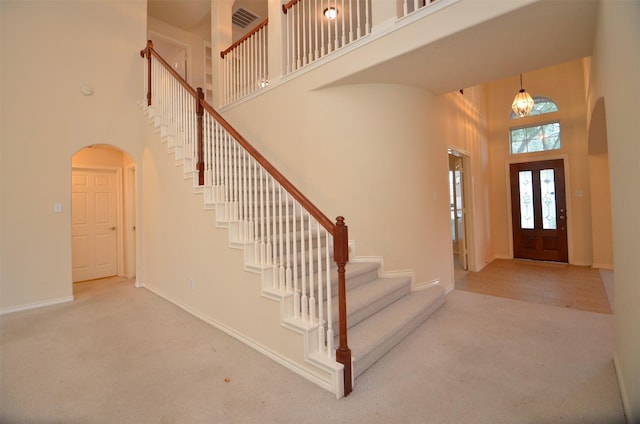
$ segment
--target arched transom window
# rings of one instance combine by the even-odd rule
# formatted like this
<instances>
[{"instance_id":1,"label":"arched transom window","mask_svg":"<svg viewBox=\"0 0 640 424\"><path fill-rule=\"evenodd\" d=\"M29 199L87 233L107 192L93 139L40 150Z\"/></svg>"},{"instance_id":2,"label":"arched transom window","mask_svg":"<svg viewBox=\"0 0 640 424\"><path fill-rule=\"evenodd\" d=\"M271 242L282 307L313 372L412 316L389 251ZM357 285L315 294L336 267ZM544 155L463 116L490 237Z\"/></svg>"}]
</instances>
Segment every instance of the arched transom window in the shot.
<instances>
[{"instance_id":1,"label":"arched transom window","mask_svg":"<svg viewBox=\"0 0 640 424\"><path fill-rule=\"evenodd\" d=\"M510 150L511 154L518 154L560 149L561 145L560 132L560 122L554 122L531 125L510 129ZM560 109L553 100L543 97L534 97L534 106L532 111L528 117L556 112ZM512 111L509 119L522 119Z\"/></svg>"}]
</instances>

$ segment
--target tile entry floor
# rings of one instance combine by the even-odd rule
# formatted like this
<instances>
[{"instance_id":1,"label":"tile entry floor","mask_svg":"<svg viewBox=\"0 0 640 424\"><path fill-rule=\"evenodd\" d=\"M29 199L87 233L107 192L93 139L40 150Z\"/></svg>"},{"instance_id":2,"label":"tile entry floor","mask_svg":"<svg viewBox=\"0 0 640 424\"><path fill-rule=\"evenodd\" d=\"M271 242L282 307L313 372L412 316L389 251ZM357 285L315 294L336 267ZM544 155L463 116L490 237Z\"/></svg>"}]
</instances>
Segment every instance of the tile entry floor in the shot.
<instances>
[{"instance_id":1,"label":"tile entry floor","mask_svg":"<svg viewBox=\"0 0 640 424\"><path fill-rule=\"evenodd\" d=\"M599 270L583 266L577 266L565 264L522 260L496 259L489 264L479 272L456 272L456 289L500 297L531 302L558 306L605 314L612 314L608 296Z\"/></svg>"}]
</instances>

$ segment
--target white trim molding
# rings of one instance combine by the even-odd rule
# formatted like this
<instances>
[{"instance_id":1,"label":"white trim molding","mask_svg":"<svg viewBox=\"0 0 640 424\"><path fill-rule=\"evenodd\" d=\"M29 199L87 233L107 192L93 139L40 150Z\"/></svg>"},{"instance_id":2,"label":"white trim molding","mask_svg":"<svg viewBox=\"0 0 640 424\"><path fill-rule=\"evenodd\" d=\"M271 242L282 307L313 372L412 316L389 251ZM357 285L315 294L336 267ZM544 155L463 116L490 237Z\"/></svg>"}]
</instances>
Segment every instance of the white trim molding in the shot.
<instances>
[{"instance_id":1,"label":"white trim molding","mask_svg":"<svg viewBox=\"0 0 640 424\"><path fill-rule=\"evenodd\" d=\"M49 306L72 301L74 300L74 295L64 297L51 299L43 301L35 302L30 303L8 308L0 309L0 315L8 314L12 313L17 312Z\"/></svg>"},{"instance_id":2,"label":"white trim molding","mask_svg":"<svg viewBox=\"0 0 640 424\"><path fill-rule=\"evenodd\" d=\"M637 419L640 419L640 417L634 417L632 409L631 410L628 394L626 390L626 386L624 381L624 377L620 369L618 354L614 350L613 359L614 368L616 374L622 402L626 418L628 423L638 423Z\"/></svg>"}]
</instances>

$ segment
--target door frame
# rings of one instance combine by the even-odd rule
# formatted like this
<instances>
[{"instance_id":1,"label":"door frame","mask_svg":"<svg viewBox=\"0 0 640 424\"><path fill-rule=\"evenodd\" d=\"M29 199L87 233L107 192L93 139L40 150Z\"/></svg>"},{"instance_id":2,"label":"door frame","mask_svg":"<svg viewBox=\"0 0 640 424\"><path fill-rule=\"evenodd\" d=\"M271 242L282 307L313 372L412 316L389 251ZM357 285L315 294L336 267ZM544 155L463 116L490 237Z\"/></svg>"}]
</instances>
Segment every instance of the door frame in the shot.
<instances>
[{"instance_id":1,"label":"door frame","mask_svg":"<svg viewBox=\"0 0 640 424\"><path fill-rule=\"evenodd\" d=\"M124 213L123 206L123 191L122 186L123 182L122 171L122 167L113 166L87 165L79 165L75 166L72 166L72 175L74 170L93 171L114 171L116 175L116 247L117 275L120 276L124 275L124 268L125 248L123 240L122 231L124 219L123 218ZM73 202L70 207L73 208Z\"/></svg>"},{"instance_id":2,"label":"door frame","mask_svg":"<svg viewBox=\"0 0 640 424\"><path fill-rule=\"evenodd\" d=\"M448 147L447 162L447 173L449 169L448 163L450 154L460 157L462 161L463 174L462 174L464 214L466 247L467 255L467 269L470 271L479 271L479 265L476 256L475 241L474 210L475 206L473 193L474 191L472 172L472 157L470 152L456 147ZM451 253L451 259L453 262L453 250ZM447 189L447 198L450 192Z\"/></svg>"},{"instance_id":3,"label":"door frame","mask_svg":"<svg viewBox=\"0 0 640 424\"><path fill-rule=\"evenodd\" d=\"M510 164L533 162L561 159L563 161L565 185L565 195L567 231L567 239L568 263L572 264L573 242L573 233L572 204L571 200L572 196L569 158L567 154L557 154L553 155L542 155L538 156L524 155L511 156L505 162L505 184L506 190L505 195L505 199L507 206L507 216L506 223L508 231L509 251L510 259L514 258L512 209L511 204Z\"/></svg>"},{"instance_id":4,"label":"door frame","mask_svg":"<svg viewBox=\"0 0 640 424\"><path fill-rule=\"evenodd\" d=\"M123 214L124 218L123 227L123 243L124 247L123 256L125 258L124 263L123 275L129 278L133 278L136 274L137 265L136 262L137 254L136 250L137 240L137 200L136 193L137 169L135 164L130 164L124 168L125 173L123 183L124 191L123 196L124 200L123 205Z\"/></svg>"}]
</instances>

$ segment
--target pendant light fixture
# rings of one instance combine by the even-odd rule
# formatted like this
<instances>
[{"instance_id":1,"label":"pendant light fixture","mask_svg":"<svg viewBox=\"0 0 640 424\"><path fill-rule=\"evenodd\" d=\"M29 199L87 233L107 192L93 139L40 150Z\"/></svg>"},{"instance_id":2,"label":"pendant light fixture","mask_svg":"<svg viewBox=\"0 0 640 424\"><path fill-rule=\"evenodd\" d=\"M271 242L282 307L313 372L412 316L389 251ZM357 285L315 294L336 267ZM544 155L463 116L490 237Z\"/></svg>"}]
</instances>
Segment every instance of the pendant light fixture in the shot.
<instances>
[{"instance_id":1,"label":"pendant light fixture","mask_svg":"<svg viewBox=\"0 0 640 424\"><path fill-rule=\"evenodd\" d=\"M520 82L521 88L515 97L512 106L514 113L520 117L524 117L529 115L532 110L534 105L534 101L531 96L522 86L522 74L520 74Z\"/></svg>"}]
</instances>

